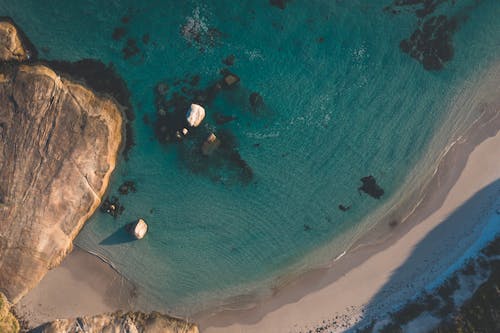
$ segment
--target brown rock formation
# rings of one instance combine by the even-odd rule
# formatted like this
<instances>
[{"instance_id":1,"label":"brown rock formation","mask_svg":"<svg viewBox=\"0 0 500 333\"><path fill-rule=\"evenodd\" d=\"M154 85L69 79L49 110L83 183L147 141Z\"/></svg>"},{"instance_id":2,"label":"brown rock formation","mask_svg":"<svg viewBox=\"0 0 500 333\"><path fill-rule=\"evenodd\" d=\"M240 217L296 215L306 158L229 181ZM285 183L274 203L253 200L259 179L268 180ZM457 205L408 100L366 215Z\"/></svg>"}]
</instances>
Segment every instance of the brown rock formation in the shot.
<instances>
[{"instance_id":1,"label":"brown rock formation","mask_svg":"<svg viewBox=\"0 0 500 333\"><path fill-rule=\"evenodd\" d=\"M41 279L48 269L57 265L72 248L72 242L85 222L99 205L116 162L122 139L122 115L115 102L109 99L97 96L87 88L68 79L61 77L49 68L41 65L3 65L0 75L0 289L11 301L16 302ZM0 44L6 38L0 37Z\"/></svg>"},{"instance_id":2,"label":"brown rock formation","mask_svg":"<svg viewBox=\"0 0 500 333\"><path fill-rule=\"evenodd\" d=\"M72 319L59 320L43 325L37 329L37 332L44 333L58 333L95 332L125 333L199 333L197 325L154 312L147 314L139 312L131 312L125 313L117 312L112 314L107 314L90 317L84 317Z\"/></svg>"},{"instance_id":3,"label":"brown rock formation","mask_svg":"<svg viewBox=\"0 0 500 333\"><path fill-rule=\"evenodd\" d=\"M18 61L22 61L27 60L27 53L24 48L20 37L15 26L11 23L7 21L0 21L0 60L7 61L13 60Z\"/></svg>"}]
</instances>

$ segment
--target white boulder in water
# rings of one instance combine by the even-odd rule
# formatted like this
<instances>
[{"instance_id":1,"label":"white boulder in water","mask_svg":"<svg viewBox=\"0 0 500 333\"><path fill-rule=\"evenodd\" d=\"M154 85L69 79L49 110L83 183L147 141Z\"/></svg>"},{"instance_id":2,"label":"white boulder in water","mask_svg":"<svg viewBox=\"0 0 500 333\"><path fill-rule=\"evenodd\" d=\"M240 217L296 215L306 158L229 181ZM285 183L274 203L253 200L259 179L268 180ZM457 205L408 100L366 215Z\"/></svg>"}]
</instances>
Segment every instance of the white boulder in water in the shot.
<instances>
[{"instance_id":1,"label":"white boulder in water","mask_svg":"<svg viewBox=\"0 0 500 333\"><path fill-rule=\"evenodd\" d=\"M186 115L187 121L190 127L196 127L201 124L205 116L205 109L201 106L197 104L191 104L191 105Z\"/></svg>"},{"instance_id":2,"label":"white boulder in water","mask_svg":"<svg viewBox=\"0 0 500 333\"><path fill-rule=\"evenodd\" d=\"M143 219L139 219L139 220L131 225L130 232L136 239L142 239L145 235L147 232L148 227L146 223Z\"/></svg>"}]
</instances>

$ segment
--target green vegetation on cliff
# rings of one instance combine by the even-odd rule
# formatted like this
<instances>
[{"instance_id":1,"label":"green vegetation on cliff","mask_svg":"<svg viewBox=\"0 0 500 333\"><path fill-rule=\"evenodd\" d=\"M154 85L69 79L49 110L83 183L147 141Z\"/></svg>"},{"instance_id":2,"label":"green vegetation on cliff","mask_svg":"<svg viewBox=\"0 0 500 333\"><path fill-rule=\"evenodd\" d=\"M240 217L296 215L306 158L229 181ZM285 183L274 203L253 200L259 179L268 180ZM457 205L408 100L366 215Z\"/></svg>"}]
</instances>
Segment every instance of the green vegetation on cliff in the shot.
<instances>
[{"instance_id":1,"label":"green vegetation on cliff","mask_svg":"<svg viewBox=\"0 0 500 333\"><path fill-rule=\"evenodd\" d=\"M20 329L18 321L10 311L10 305L7 300L5 296L0 292L0 332L5 333L17 333Z\"/></svg>"}]
</instances>

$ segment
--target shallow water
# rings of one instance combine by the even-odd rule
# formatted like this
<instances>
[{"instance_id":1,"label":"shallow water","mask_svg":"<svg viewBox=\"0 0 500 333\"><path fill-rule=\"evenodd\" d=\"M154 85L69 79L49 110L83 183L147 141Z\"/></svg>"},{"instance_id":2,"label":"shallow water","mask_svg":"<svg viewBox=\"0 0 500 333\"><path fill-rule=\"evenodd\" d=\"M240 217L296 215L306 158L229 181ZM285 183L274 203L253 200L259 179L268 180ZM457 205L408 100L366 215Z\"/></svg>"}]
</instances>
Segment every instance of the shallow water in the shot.
<instances>
[{"instance_id":1,"label":"shallow water","mask_svg":"<svg viewBox=\"0 0 500 333\"><path fill-rule=\"evenodd\" d=\"M117 196L119 186L126 180L134 180L138 192L118 196L126 211L116 219L97 211L75 241L77 245L109 259L117 269L138 285L139 302L167 309L179 314L189 314L237 299L251 300L255 294L265 294L276 285L276 278L313 267L338 256L367 228L365 222L383 205L389 203L421 158L433 158L448 143L446 138L429 146L434 134L445 125L449 133L460 130L470 119L467 109L454 108L451 116L449 107L459 89L472 77L499 60L500 4L496 1L458 1L455 6L444 2L435 12L458 18L459 26L453 37L454 56L441 71L426 71L423 65L400 50L399 42L410 36L418 24L414 11L406 9L396 16L382 10L391 1L292 1L283 11L266 2L247 1L235 6L233 1L161 1L145 3L132 1L81 1L70 6L64 1L1 1L0 12L13 18L24 30L44 58L70 60L93 58L112 63L129 86L136 115L133 125L136 142L128 160L118 163L108 193ZM221 78L219 70L226 67L221 61L231 54L235 55L235 64L228 68L242 79L237 89L221 93L207 109L206 127L216 132L224 128L236 136L238 153L253 170L254 177L248 184L240 181L237 168L218 169L209 173L194 173L188 166L180 144L161 145L156 139L152 125L143 123L143 115L155 121L154 87L161 80L169 83L171 91L180 89L173 84L176 79L200 75L202 88ZM149 234L142 241L130 241L122 227L140 216L149 223ZM373 175L386 193L378 200L358 191L362 176ZM266 107L258 115L252 113L248 99L251 92L261 93ZM139 49L137 54L125 60L121 51L128 38L134 38ZM215 112L235 116L235 120L223 126L216 125L211 116ZM124 27L127 32L120 41L112 40L115 27ZM313 258L309 253L328 244L328 250ZM347 212L339 211L338 204L352 207Z\"/></svg>"}]
</instances>

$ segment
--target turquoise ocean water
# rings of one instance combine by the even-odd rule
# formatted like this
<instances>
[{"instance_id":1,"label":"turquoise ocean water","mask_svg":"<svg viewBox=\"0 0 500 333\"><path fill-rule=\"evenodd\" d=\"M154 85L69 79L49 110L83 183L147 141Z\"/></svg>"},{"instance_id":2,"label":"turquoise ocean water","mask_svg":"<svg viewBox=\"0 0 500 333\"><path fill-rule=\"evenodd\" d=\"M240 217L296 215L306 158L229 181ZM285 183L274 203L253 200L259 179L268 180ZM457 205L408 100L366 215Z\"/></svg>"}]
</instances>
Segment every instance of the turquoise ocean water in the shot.
<instances>
[{"instance_id":1,"label":"turquoise ocean water","mask_svg":"<svg viewBox=\"0 0 500 333\"><path fill-rule=\"evenodd\" d=\"M138 302L184 315L226 304L248 301L270 293L283 278L325 263L340 254L367 229L367 221L384 207L398 200L402 185L422 158L432 159L447 143L446 138L429 146L438 131L446 125L449 133L462 127L470 117L461 115L459 106L451 115L449 106L463 86L500 59L500 4L497 0L444 2L436 12L460 17L460 24L453 36L454 56L441 71L428 71L418 62L400 50L399 41L409 37L419 24L413 10L406 9L396 16L382 10L391 0L361 1L292 1L282 10L270 5L268 1L8 1L0 0L0 12L13 18L37 47L42 58L74 61L86 58L94 58L114 65L129 87L136 116L133 126L136 142L128 161L120 160L112 179L108 193L115 196L124 180L134 180L138 192L119 197L126 210L118 219L97 211L75 241L78 246L103 256L138 287ZM201 75L201 86L218 79L223 59L232 54L236 57L230 69L242 79L236 92L219 95L207 111L236 116L235 120L223 126L237 137L239 154L253 170L254 178L249 184L242 184L223 169L218 182L187 168L177 146L160 144L155 138L153 128L142 120L145 114L153 122L155 118L154 87L160 81L172 82L185 76ZM149 234L142 241L129 241L122 226L142 216L149 224ZM358 192L360 178L372 174L385 192L380 201ZM248 95L254 91L261 94L265 103L265 112L256 116L249 110ZM133 38L139 50L137 54L125 60L121 51L128 38ZM126 33L120 41L111 36L116 27L125 27ZM192 26L202 38L181 33ZM352 206L346 213L338 209L338 204ZM208 115L206 125L217 129Z\"/></svg>"}]
</instances>

